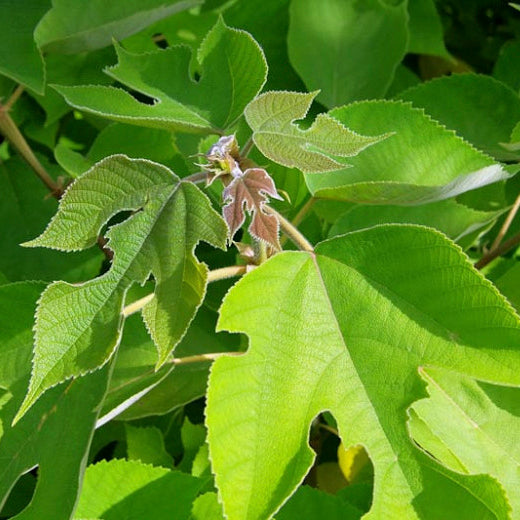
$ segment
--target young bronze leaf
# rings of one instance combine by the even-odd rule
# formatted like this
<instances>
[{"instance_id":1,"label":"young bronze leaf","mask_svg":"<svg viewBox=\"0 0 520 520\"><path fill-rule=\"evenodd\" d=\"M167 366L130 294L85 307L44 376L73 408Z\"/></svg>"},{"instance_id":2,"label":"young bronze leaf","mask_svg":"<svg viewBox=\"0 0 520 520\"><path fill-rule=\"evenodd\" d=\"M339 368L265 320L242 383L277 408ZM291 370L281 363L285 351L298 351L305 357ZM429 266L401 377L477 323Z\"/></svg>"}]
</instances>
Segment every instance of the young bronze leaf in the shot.
<instances>
[{"instance_id":1,"label":"young bronze leaf","mask_svg":"<svg viewBox=\"0 0 520 520\"><path fill-rule=\"evenodd\" d=\"M105 235L114 256L110 269L98 278L74 285L59 281L48 286L40 299L36 316L33 370L28 393L16 419L20 418L44 391L60 382L96 369L107 361L119 344L123 322L122 311L127 290L134 283L143 284L152 273L155 280L155 295L142 311L144 320L158 350L157 367L164 363L185 332L204 296L207 279L207 266L196 259L193 250L201 239L218 247L225 247L226 225L212 208L209 199L192 183L182 181L166 167L148 160L132 159L122 155L114 155L98 163L75 182L62 198L58 212L42 235L25 245L48 247L68 251L86 248L95 244L99 232L109 219L122 211L132 211L131 217L111 227Z\"/></svg>"},{"instance_id":2,"label":"young bronze leaf","mask_svg":"<svg viewBox=\"0 0 520 520\"><path fill-rule=\"evenodd\" d=\"M305 131L293 122L305 117L317 93L277 92L266 92L252 101L245 109L245 116L248 123L253 130L253 140L258 149L268 158L284 166L297 168L306 173L315 173L342 169L349 166L341 158L354 156L369 146L386 138L389 134L367 137L350 130L340 122L326 114L319 114L313 124Z\"/></svg>"},{"instance_id":3,"label":"young bronze leaf","mask_svg":"<svg viewBox=\"0 0 520 520\"><path fill-rule=\"evenodd\" d=\"M226 203L223 209L224 218L228 226L230 240L245 221L245 210L253 215L249 230L252 236L269 244L277 249L281 249L279 242L279 222L275 216L266 212L264 207L268 200L268 196L278 199L282 199L277 193L273 180L265 170L260 168L249 168L241 175L236 176L233 180L223 191L223 198Z\"/></svg>"}]
</instances>

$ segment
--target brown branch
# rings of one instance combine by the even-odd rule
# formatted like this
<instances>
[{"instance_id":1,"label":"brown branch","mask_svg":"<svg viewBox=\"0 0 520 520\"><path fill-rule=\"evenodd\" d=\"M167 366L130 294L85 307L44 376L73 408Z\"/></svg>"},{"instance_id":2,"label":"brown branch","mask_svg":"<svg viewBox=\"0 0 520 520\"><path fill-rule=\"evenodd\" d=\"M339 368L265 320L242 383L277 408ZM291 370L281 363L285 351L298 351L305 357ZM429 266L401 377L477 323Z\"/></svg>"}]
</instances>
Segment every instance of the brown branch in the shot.
<instances>
[{"instance_id":1,"label":"brown branch","mask_svg":"<svg viewBox=\"0 0 520 520\"><path fill-rule=\"evenodd\" d=\"M498 257L507 252L514 247L520 243L520 232L501 244L495 249L491 250L487 253L477 262L473 265L477 269L481 269L487 265Z\"/></svg>"}]
</instances>

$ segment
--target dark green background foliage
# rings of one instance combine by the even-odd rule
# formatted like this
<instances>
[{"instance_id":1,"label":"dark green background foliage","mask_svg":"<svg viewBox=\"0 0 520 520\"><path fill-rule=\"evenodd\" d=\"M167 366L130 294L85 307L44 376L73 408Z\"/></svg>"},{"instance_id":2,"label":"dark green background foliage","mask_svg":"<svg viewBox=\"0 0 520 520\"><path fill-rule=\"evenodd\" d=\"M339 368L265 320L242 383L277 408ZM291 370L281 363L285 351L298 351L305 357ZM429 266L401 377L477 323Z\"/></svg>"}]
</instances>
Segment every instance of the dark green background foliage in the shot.
<instances>
[{"instance_id":1,"label":"dark green background foliage","mask_svg":"<svg viewBox=\"0 0 520 520\"><path fill-rule=\"evenodd\" d=\"M0 519L25 520L315 520L520 520L520 222L516 216L520 201L520 6L502 0L0 0Z\"/></svg>"}]
</instances>

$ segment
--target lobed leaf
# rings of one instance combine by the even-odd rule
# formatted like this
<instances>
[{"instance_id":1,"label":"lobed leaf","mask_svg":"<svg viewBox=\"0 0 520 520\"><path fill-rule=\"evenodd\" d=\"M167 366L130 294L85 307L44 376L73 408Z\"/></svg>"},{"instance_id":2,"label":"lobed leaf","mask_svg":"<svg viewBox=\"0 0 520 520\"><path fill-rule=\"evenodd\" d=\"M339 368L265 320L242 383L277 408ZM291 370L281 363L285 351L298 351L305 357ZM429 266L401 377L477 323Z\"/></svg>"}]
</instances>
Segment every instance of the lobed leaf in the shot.
<instances>
[{"instance_id":1,"label":"lobed leaf","mask_svg":"<svg viewBox=\"0 0 520 520\"><path fill-rule=\"evenodd\" d=\"M349 160L350 168L318 175L306 175L307 184L314 197L363 203L379 204L414 205L429 203L453 197L459 194L508 178L510 174L500 165L434 121L421 110L399 101L365 101L332 110L329 115L357 132L370 135L392 134L381 142Z\"/></svg>"},{"instance_id":2,"label":"lobed leaf","mask_svg":"<svg viewBox=\"0 0 520 520\"><path fill-rule=\"evenodd\" d=\"M223 300L218 328L248 334L251 344L246 356L218 358L211 370L206 413L211 461L225 512L229 519L269 519L300 483L315 458L307 443L310 424L319 413L328 410L335 416L344 447L363 445L375 468L373 505L365 518L436 519L503 518L505 503L500 486L492 478L459 476L423 456L410 441L406 423L406 408L424 393L416 370L422 366L444 367L492 382L519 385L520 320L505 299L476 271L457 247L437 232L416 226L384 225L331 239L316 246L316 253L292 252L280 253L241 279Z\"/></svg>"},{"instance_id":3,"label":"lobed leaf","mask_svg":"<svg viewBox=\"0 0 520 520\"><path fill-rule=\"evenodd\" d=\"M138 101L127 92L118 88L98 86L55 86L56 90L75 108L117 121L149 127L198 133L222 133L240 117L247 103L257 95L266 80L267 66L262 50L247 32L227 27L220 18L203 41L197 53L197 64L202 69L200 81L195 82L189 73L191 50L184 46L177 46L142 54L133 54L116 45L119 63L105 71L112 77L129 88L155 100L154 104L146 104Z\"/></svg>"},{"instance_id":4,"label":"lobed leaf","mask_svg":"<svg viewBox=\"0 0 520 520\"><path fill-rule=\"evenodd\" d=\"M245 117L253 132L254 143L265 156L278 163L288 167L296 167L304 172L313 173L341 169L347 166L340 158L354 156L367 147L384 139L388 135L380 135L376 137L366 137L350 130L336 119L327 114L319 114L309 129L303 130L296 125L294 121L305 117L317 93L275 92L268 92L259 96L245 108Z\"/></svg>"},{"instance_id":5,"label":"lobed leaf","mask_svg":"<svg viewBox=\"0 0 520 520\"><path fill-rule=\"evenodd\" d=\"M279 222L276 216L266 212L265 207L269 197L280 199L273 180L265 170L260 168L250 168L241 174L236 176L224 190L222 195L224 200L223 215L229 229L229 238L231 239L244 222L246 217L245 212L252 213L251 223L248 229L252 236L259 240L269 244L274 248L280 250L279 235Z\"/></svg>"},{"instance_id":6,"label":"lobed leaf","mask_svg":"<svg viewBox=\"0 0 520 520\"><path fill-rule=\"evenodd\" d=\"M225 246L226 227L220 216L213 210L207 197L194 184L182 182L167 167L145 160L133 160L117 154L100 162L76 181L62 198L58 212L42 235L25 245L48 247L70 251L93 246L104 223L120 211L133 211L131 217L110 229L106 236L114 257L110 270L98 278L76 285L59 282L51 284L41 296L36 316L33 371L27 396L18 414L18 420L45 390L60 382L98 368L110 358L120 341L123 320L122 313L126 292L132 283L144 283L152 273L156 283L154 297L142 310L143 318L158 350L157 368L165 363L172 350L184 334L204 296L208 268L197 261L192 251L201 239L218 247Z\"/></svg>"}]
</instances>

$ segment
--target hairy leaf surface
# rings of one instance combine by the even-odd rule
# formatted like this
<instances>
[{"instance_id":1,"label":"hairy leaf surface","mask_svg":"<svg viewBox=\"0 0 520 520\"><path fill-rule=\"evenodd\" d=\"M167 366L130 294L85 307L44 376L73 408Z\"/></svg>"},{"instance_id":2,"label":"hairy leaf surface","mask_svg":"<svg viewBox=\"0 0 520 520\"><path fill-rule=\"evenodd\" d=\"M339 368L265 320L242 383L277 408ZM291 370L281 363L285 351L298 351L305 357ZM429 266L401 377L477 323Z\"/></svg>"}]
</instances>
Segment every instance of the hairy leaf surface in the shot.
<instances>
[{"instance_id":1,"label":"hairy leaf surface","mask_svg":"<svg viewBox=\"0 0 520 520\"><path fill-rule=\"evenodd\" d=\"M69 104L81 110L114 120L151 127L200 133L221 133L239 118L248 102L260 91L266 79L267 65L262 51L254 39L246 32L230 28L220 19L207 35L197 52L197 63L201 73L201 79L195 83L189 72L191 52L187 46L177 46L142 54L133 54L126 51L120 46L116 45L119 61L117 65L106 70L109 75L131 89L154 99L154 104L146 104L138 101L127 92L118 88L98 86L56 87Z\"/></svg>"},{"instance_id":2,"label":"hairy leaf surface","mask_svg":"<svg viewBox=\"0 0 520 520\"><path fill-rule=\"evenodd\" d=\"M253 137L255 144L266 157L284 166L296 167L305 172L313 173L340 169L346 166L341 158L354 156L365 148L386 138L388 136L366 137L350 130L338 121L327 114L319 114L310 128L303 130L293 122L305 117L317 93L273 92L263 93L248 105L245 111L246 120L253 130Z\"/></svg>"},{"instance_id":3,"label":"hairy leaf surface","mask_svg":"<svg viewBox=\"0 0 520 520\"><path fill-rule=\"evenodd\" d=\"M144 320L158 349L157 366L161 366L182 337L205 293L207 266L197 261L192 252L200 239L219 247L225 247L226 225L213 209L207 197L194 184L182 182L167 167L145 160L135 160L116 155L103 160L77 180L62 199L58 212L42 235L25 245L49 247L69 251L93 246L103 225L113 216L122 211L133 211L131 217L110 229L106 236L114 257L110 270L96 279L77 285L57 282L49 286L40 299L36 318L33 372L27 397L20 411L20 417L43 391L59 382L95 369L105 363L119 343L122 330L122 312L126 292L133 282L143 284L152 273L156 282L154 297L142 310Z\"/></svg>"},{"instance_id":4,"label":"hairy leaf surface","mask_svg":"<svg viewBox=\"0 0 520 520\"><path fill-rule=\"evenodd\" d=\"M422 111L402 102L388 101L366 101L332 110L329 114L353 130L365 135L392 134L383 141L367 149L361 154L349 160L350 168L318 175L306 175L308 186L315 197L375 204L424 204L453 197L459 194L510 177L503 167L434 121Z\"/></svg>"},{"instance_id":5,"label":"hairy leaf surface","mask_svg":"<svg viewBox=\"0 0 520 520\"><path fill-rule=\"evenodd\" d=\"M520 319L492 285L479 275L456 246L437 232L416 226L384 225L331 239L317 246L316 253L288 252L277 255L244 277L225 297L218 328L247 334L250 338L250 350L243 357L219 358L212 367L206 413L211 461L228 519L269 519L301 481L315 459L307 440L311 421L321 412L329 410L336 419L344 446L364 445L375 468L373 508L365 518L436 519L501 518L505 507L500 486L488 477L461 477L434 463L413 446L406 427L406 408L424 393L417 370L424 365L447 367L488 381L520 384Z\"/></svg>"}]
</instances>

